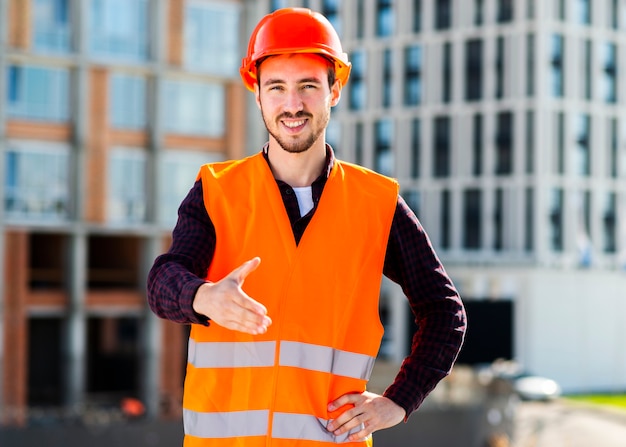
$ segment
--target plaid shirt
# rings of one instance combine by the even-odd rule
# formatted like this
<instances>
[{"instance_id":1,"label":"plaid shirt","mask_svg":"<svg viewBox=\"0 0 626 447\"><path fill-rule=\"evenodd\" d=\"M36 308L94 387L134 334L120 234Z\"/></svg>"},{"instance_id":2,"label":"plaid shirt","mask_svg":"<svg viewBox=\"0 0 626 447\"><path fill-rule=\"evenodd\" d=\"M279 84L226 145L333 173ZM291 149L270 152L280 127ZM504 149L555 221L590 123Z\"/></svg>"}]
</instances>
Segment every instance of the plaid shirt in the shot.
<instances>
[{"instance_id":1,"label":"plaid shirt","mask_svg":"<svg viewBox=\"0 0 626 447\"><path fill-rule=\"evenodd\" d=\"M451 280L445 271L420 223L403 199L399 196L390 232L384 265L383 274L402 287L415 317L416 327L410 354L404 361L394 381L383 394L405 409L407 417L418 408L437 383L449 373L463 342L466 325L466 316L462 302ZM216 236L214 227L204 205L201 181L197 180L180 206L178 221L173 231L170 250L156 259L148 277L147 289L149 306L158 316L176 322L209 325L208 319L194 312L192 306L196 290L204 283L215 248ZM291 223L295 240L299 241L315 211L334 161L333 151L329 146L325 170L312 184L313 210L301 217L296 195L291 187L280 180L276 181Z\"/></svg>"}]
</instances>

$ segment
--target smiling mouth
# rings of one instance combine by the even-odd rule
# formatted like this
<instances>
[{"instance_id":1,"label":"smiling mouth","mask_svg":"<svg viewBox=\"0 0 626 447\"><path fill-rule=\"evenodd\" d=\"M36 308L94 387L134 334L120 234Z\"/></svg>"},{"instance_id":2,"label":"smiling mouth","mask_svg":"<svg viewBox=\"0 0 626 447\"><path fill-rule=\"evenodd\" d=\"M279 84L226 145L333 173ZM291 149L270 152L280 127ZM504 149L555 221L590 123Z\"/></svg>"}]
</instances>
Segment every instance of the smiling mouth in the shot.
<instances>
[{"instance_id":1,"label":"smiling mouth","mask_svg":"<svg viewBox=\"0 0 626 447\"><path fill-rule=\"evenodd\" d=\"M302 126L306 123L306 120L304 119L296 121L283 121L283 123L286 127L294 129Z\"/></svg>"}]
</instances>

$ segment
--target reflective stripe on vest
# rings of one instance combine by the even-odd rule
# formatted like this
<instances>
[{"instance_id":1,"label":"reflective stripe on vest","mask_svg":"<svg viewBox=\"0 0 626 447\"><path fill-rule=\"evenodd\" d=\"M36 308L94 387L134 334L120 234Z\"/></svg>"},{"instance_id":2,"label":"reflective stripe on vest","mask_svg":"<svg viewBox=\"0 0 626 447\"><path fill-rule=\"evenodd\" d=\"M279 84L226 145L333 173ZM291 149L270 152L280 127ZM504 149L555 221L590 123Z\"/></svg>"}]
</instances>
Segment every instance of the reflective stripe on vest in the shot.
<instances>
[{"instance_id":1,"label":"reflective stripe on vest","mask_svg":"<svg viewBox=\"0 0 626 447\"><path fill-rule=\"evenodd\" d=\"M279 365L295 367L364 380L369 380L375 361L374 357L306 343L282 341L280 345ZM276 342L271 341L261 342L199 342L189 339L188 362L197 368L265 367L269 367L274 365Z\"/></svg>"},{"instance_id":2,"label":"reflective stripe on vest","mask_svg":"<svg viewBox=\"0 0 626 447\"><path fill-rule=\"evenodd\" d=\"M244 436L263 436L268 433L269 410L254 410L233 412L209 413L196 412L184 409L183 412L183 418L186 434L201 438L224 438Z\"/></svg>"},{"instance_id":3,"label":"reflective stripe on vest","mask_svg":"<svg viewBox=\"0 0 626 447\"><path fill-rule=\"evenodd\" d=\"M185 434L200 438L219 438L257 436L265 436L268 431L269 410L256 410L232 412L212 413L196 412L184 409L183 414ZM330 443L342 443L347 442L350 435L359 431L363 428L362 424L341 435L337 436L326 430L329 421L309 415L305 415L285 413L273 413L272 438L281 439L292 439L325 442Z\"/></svg>"}]
</instances>

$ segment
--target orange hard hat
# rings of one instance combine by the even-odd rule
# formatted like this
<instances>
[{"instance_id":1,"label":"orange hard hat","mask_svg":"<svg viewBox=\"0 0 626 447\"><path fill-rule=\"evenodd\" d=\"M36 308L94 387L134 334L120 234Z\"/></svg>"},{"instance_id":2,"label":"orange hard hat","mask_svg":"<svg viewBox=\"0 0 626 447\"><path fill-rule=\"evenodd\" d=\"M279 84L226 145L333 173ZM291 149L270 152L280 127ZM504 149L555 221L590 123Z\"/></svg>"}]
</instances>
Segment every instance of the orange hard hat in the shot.
<instances>
[{"instance_id":1,"label":"orange hard hat","mask_svg":"<svg viewBox=\"0 0 626 447\"><path fill-rule=\"evenodd\" d=\"M262 18L252 33L249 43L246 57L242 59L240 73L246 87L253 92L257 78L257 62L268 56L295 53L312 53L324 56L334 62L336 74L336 79L340 80L342 85L346 85L350 72L351 66L347 54L343 52L339 37L332 25L323 15L306 8L283 8L275 11Z\"/></svg>"}]
</instances>

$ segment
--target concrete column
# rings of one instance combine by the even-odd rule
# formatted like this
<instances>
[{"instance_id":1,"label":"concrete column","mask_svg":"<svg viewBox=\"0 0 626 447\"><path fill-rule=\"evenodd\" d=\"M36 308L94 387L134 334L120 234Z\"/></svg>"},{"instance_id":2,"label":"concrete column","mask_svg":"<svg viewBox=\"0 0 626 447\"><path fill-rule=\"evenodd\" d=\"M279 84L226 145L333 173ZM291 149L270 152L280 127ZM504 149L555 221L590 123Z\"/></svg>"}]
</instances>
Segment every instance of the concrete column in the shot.
<instances>
[{"instance_id":1,"label":"concrete column","mask_svg":"<svg viewBox=\"0 0 626 447\"><path fill-rule=\"evenodd\" d=\"M86 386L86 340L87 336L85 308L84 304L86 277L87 255L87 235L81 232L70 236L69 245L69 261L66 267L69 297L69 304L66 318L62 351L63 355L64 383L64 402L68 409L80 411L84 403Z\"/></svg>"},{"instance_id":2,"label":"concrete column","mask_svg":"<svg viewBox=\"0 0 626 447\"><path fill-rule=\"evenodd\" d=\"M146 305L144 311L141 345L141 352L142 352L140 373L141 399L145 406L147 416L152 419L156 418L159 414L160 399L161 389L160 385L161 379L161 366L162 336L161 321ZM145 240L141 270L145 273L140 277L145 289L147 274L154 260L162 251L159 237L152 237Z\"/></svg>"}]
</instances>

